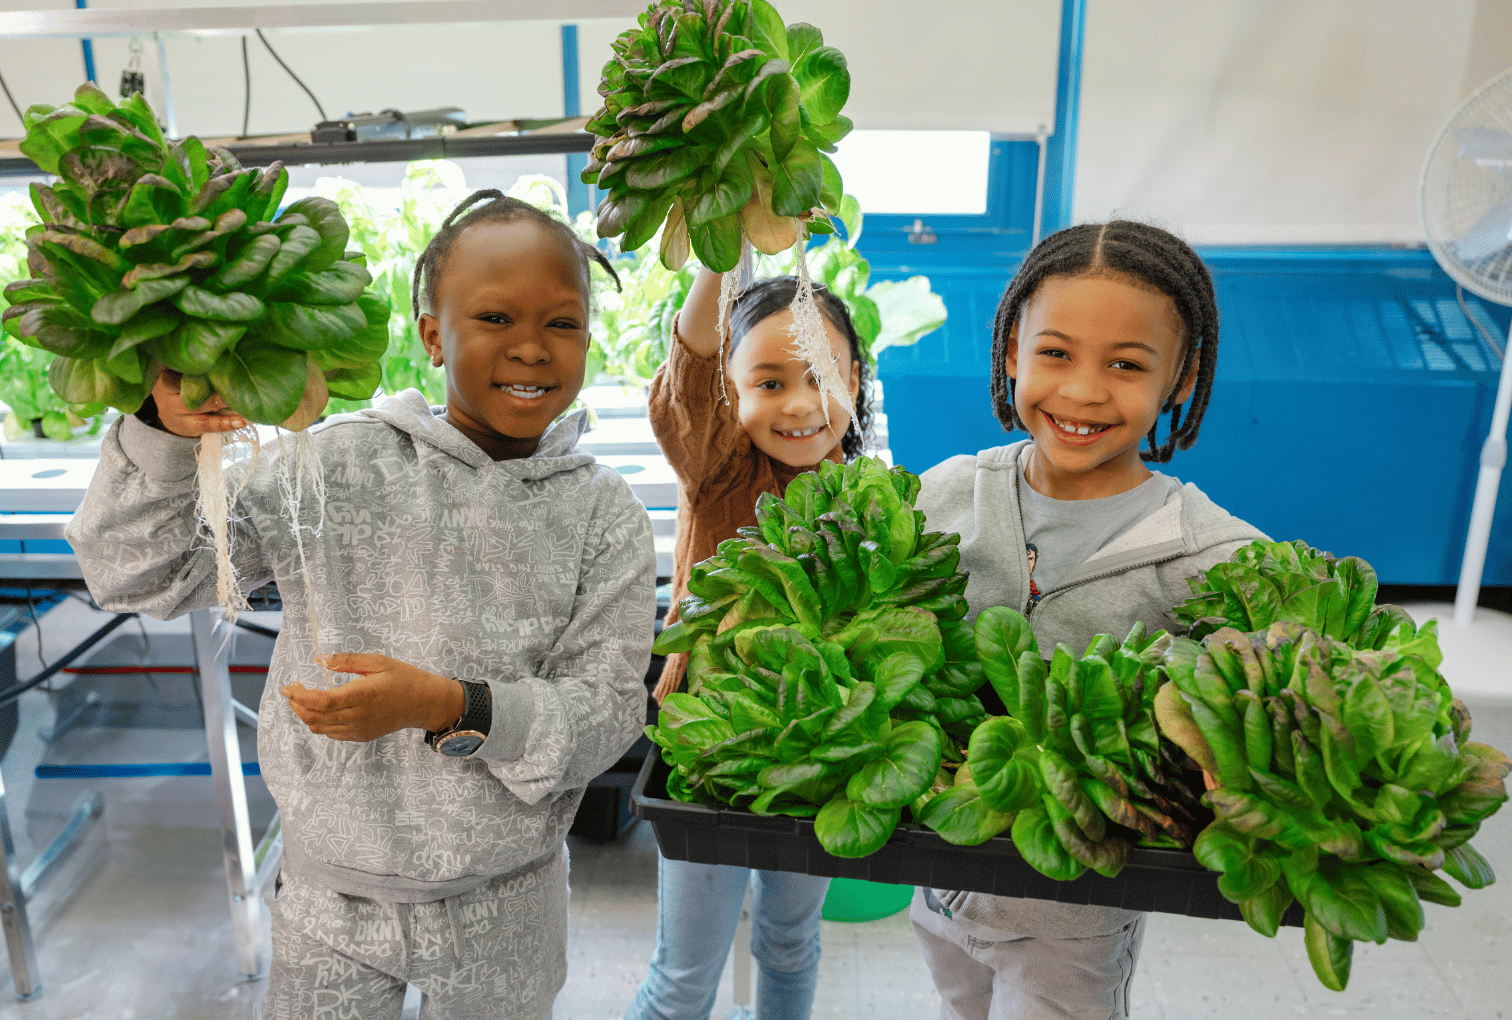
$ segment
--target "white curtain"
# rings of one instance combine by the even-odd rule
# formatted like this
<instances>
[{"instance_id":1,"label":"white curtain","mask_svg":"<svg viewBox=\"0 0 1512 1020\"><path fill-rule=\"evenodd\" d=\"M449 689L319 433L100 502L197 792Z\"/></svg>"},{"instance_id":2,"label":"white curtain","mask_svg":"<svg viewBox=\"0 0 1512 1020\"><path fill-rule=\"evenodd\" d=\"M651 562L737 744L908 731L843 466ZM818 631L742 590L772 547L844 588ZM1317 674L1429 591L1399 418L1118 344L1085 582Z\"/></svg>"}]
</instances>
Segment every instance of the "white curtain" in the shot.
<instances>
[{"instance_id":1,"label":"white curtain","mask_svg":"<svg viewBox=\"0 0 1512 1020\"><path fill-rule=\"evenodd\" d=\"M1163 0L1159 3L1090 0L1088 14L1074 212L1082 222L1117 215L1156 219L1198 243L1418 243L1423 239L1417 211L1418 178L1429 144L1468 88L1512 62L1512 38L1504 31L1508 4L1457 0Z\"/></svg>"}]
</instances>

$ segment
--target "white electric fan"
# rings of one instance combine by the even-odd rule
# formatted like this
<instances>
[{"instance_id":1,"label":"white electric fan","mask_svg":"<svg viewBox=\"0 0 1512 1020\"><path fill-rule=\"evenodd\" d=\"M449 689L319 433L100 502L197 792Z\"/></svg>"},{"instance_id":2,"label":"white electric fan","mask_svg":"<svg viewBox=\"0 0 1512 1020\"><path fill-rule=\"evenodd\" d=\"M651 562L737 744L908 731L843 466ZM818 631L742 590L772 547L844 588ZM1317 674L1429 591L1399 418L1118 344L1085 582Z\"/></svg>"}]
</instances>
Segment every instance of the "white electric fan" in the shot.
<instances>
[{"instance_id":1,"label":"white electric fan","mask_svg":"<svg viewBox=\"0 0 1512 1020\"><path fill-rule=\"evenodd\" d=\"M1429 248L1442 269L1467 291L1499 304L1512 306L1512 72L1501 73L1467 98L1452 114L1429 149L1420 182L1420 213ZM1469 625L1475 612L1501 475L1507 458L1506 432L1512 405L1512 350L1505 350L1489 435L1482 446L1480 465L1454 609L1454 623Z\"/></svg>"}]
</instances>

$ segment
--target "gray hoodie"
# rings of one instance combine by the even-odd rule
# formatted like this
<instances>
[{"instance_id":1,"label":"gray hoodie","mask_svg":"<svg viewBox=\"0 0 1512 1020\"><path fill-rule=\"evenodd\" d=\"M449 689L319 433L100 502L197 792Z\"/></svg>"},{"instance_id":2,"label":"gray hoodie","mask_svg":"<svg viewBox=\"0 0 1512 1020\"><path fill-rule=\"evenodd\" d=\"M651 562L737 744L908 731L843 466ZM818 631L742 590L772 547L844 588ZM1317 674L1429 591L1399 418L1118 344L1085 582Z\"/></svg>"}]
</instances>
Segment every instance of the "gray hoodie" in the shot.
<instances>
[{"instance_id":1,"label":"gray hoodie","mask_svg":"<svg viewBox=\"0 0 1512 1020\"><path fill-rule=\"evenodd\" d=\"M335 417L313 431L328 497L321 533L305 532L306 557L319 625L320 651L381 653L431 672L488 682L494 701L490 735L474 756L455 760L434 753L418 729L404 729L368 743L343 742L310 733L278 690L292 681L323 689L331 684L315 660L306 590L275 463L293 444L264 451L233 507L232 555L245 588L276 580L286 608L259 714L258 746L263 776L283 815L286 868L335 891L388 902L430 901L454 896L558 852L587 782L615 762L641 730L654 614L654 554L648 518L621 476L576 450L587 412L560 419L530 458L494 462L411 389L367 411ZM194 441L156 430L127 415L105 436L98 470L67 534L101 607L170 618L217 601L214 555L196 531ZM299 519L313 530L319 511L307 490Z\"/></svg>"},{"instance_id":2,"label":"gray hoodie","mask_svg":"<svg viewBox=\"0 0 1512 1020\"><path fill-rule=\"evenodd\" d=\"M1057 643L1065 643L1079 653L1097 633L1125 634L1139 620L1153 631L1169 627L1168 611L1191 595L1186 579L1229 557L1238 548L1265 535L1226 512L1190 483L1175 490L1160 509L1109 542L1030 609L1028 615L1040 649L1047 657ZM1023 612L1029 606L1030 582L1018 493L1022 472L1019 459L1032 443L1027 441L951 458L924 472L917 507L927 515L929 530L961 533L961 566L970 573L966 596L974 614L989 606L1005 605ZM936 889L935 898L968 933L992 941L1017 936L1071 938L1110 934L1137 917L1136 911Z\"/></svg>"}]
</instances>

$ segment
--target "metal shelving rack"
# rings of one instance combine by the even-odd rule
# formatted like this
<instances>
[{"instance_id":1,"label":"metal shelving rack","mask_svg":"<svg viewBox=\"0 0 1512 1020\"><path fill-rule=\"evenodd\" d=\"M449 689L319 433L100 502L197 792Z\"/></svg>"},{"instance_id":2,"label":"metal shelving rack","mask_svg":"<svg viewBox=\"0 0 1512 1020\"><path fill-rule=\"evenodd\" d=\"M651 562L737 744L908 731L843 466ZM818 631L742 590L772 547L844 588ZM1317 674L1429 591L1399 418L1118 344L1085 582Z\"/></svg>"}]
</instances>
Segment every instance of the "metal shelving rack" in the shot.
<instances>
[{"instance_id":1,"label":"metal shelving rack","mask_svg":"<svg viewBox=\"0 0 1512 1020\"><path fill-rule=\"evenodd\" d=\"M558 134L534 134L457 138L445 136L326 144L292 144L227 146L244 166L262 166L280 160L287 165L334 164L365 162L402 162L425 159L452 159L469 157L585 153L592 148L593 136L580 132ZM26 157L0 157L0 176L34 176L41 171Z\"/></svg>"}]
</instances>

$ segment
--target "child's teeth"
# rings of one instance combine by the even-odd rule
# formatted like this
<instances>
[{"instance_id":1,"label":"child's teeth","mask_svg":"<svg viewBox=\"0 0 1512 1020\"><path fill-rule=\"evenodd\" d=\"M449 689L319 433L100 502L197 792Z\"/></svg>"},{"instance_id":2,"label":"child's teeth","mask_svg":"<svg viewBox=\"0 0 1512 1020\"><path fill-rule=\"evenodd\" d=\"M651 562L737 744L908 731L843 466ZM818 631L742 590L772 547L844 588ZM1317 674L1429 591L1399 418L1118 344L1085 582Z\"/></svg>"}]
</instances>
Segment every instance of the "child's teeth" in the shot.
<instances>
[{"instance_id":1,"label":"child's teeth","mask_svg":"<svg viewBox=\"0 0 1512 1020\"><path fill-rule=\"evenodd\" d=\"M1053 419L1058 428L1067 433L1082 436L1091 434L1105 430L1108 426L1099 425L1095 426L1084 425L1074 426L1057 419Z\"/></svg>"}]
</instances>

